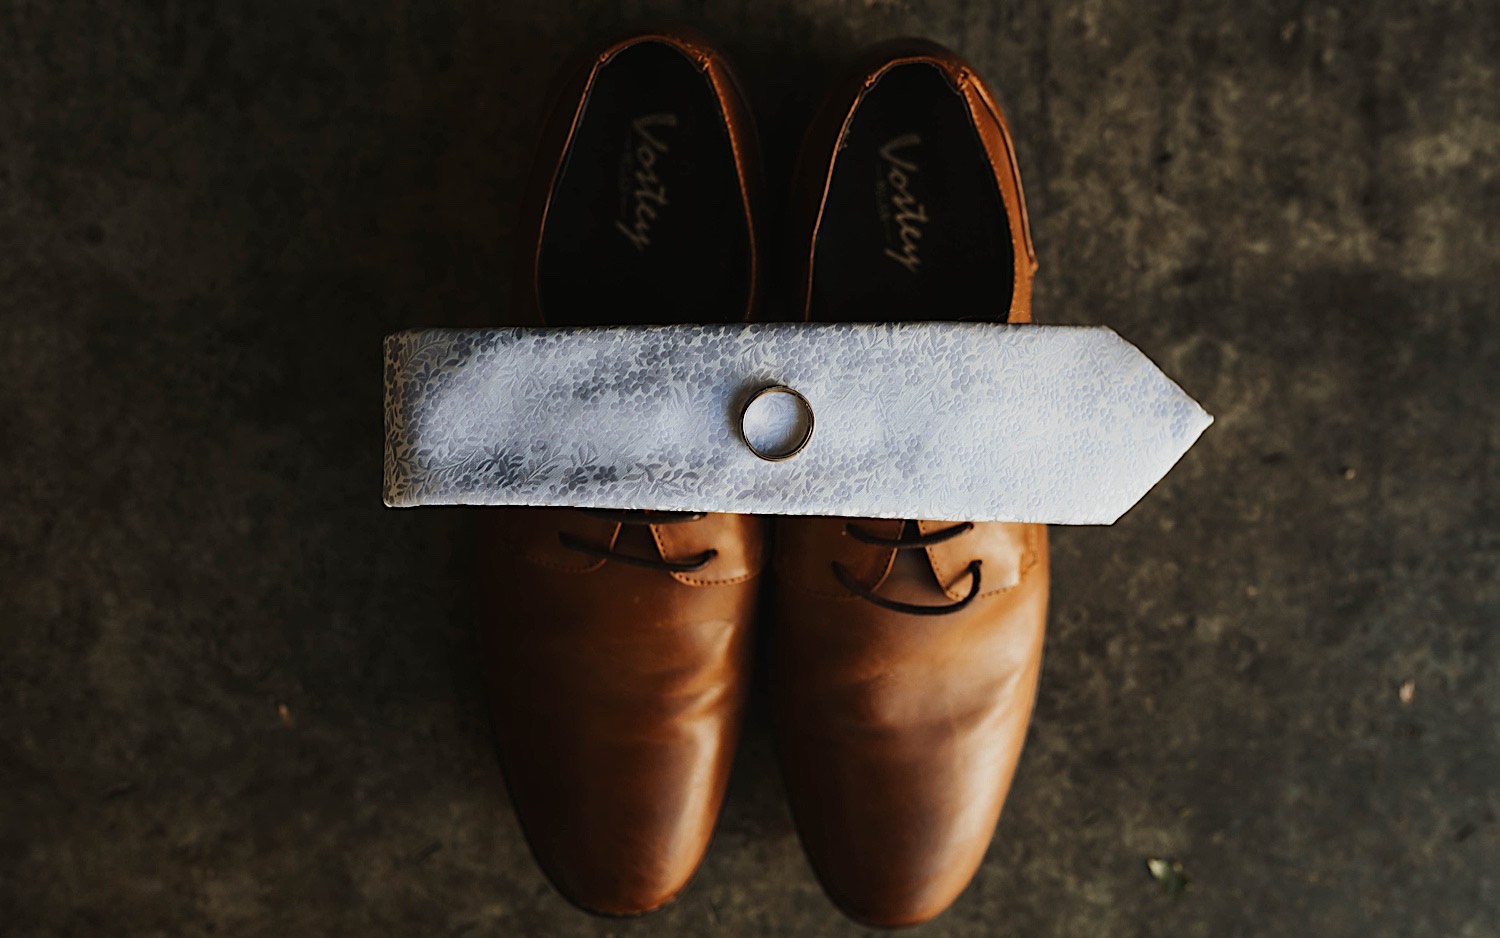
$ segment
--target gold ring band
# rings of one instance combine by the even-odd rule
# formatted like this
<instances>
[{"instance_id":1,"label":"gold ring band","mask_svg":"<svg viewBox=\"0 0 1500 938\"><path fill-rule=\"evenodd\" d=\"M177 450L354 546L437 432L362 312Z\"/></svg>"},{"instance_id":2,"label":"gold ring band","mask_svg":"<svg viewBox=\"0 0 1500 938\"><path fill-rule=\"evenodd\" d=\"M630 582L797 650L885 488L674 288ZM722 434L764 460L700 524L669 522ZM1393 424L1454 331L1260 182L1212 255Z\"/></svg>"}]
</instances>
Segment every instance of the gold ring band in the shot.
<instances>
[{"instance_id":1,"label":"gold ring band","mask_svg":"<svg viewBox=\"0 0 1500 938\"><path fill-rule=\"evenodd\" d=\"M772 461L781 461L795 456L805 448L810 440L814 429L815 416L811 405L801 393L785 385L776 384L763 387L751 394L741 410L738 430L742 440L750 451L763 460ZM794 398L806 420L806 427L801 436L786 451L761 449L749 437L745 429L745 419L755 402L771 394L786 394Z\"/></svg>"}]
</instances>

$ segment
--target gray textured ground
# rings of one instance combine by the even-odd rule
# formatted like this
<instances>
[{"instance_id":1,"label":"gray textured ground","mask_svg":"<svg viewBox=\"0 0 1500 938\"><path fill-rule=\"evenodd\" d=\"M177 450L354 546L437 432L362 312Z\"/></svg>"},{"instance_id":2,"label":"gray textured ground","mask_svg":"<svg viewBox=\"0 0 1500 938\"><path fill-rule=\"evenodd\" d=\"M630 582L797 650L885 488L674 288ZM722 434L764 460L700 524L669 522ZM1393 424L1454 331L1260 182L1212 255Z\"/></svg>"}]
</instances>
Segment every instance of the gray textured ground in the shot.
<instances>
[{"instance_id":1,"label":"gray textured ground","mask_svg":"<svg viewBox=\"0 0 1500 938\"><path fill-rule=\"evenodd\" d=\"M1055 530L1055 616L1034 733L989 861L953 911L920 933L1037 936L1492 936L1500 932L1500 583L1500 231L1500 9L1487 1L1189 4L1174 0L1024 0L1002 5L836 0L626 3L622 15L571 3L5 0L0 6L0 902L0 933L31 934L444 935L850 934L800 858L758 712L719 832L700 877L674 908L641 922L597 922L563 904L533 868L498 784L467 632L468 518L462 511L387 512L378 506L379 338L385 331L501 309L507 290L508 223L539 116L537 92L572 45L624 21L670 13L706 27L740 58L763 118L773 182L779 181L816 83L867 41L917 32L954 45L978 63L1009 103L1043 267L1036 307L1041 321L1109 323L1152 355L1220 419L1169 479L1114 529ZM1176 858L1194 882L1173 900L1144 871L1147 857Z\"/></svg>"}]
</instances>

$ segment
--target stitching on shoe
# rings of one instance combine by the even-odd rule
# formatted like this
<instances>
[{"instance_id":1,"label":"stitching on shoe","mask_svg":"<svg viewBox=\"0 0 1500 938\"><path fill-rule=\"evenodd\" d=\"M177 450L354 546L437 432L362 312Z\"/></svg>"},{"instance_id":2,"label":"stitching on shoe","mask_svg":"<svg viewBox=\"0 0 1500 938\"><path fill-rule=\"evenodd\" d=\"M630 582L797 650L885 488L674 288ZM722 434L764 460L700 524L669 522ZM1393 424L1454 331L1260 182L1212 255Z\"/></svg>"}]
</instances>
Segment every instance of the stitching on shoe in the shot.
<instances>
[{"instance_id":1,"label":"stitching on shoe","mask_svg":"<svg viewBox=\"0 0 1500 938\"><path fill-rule=\"evenodd\" d=\"M761 569L737 577L721 580L702 580L689 578L682 574L673 573L673 577L684 584L694 586L714 586L739 584L755 578L761 575Z\"/></svg>"}]
</instances>

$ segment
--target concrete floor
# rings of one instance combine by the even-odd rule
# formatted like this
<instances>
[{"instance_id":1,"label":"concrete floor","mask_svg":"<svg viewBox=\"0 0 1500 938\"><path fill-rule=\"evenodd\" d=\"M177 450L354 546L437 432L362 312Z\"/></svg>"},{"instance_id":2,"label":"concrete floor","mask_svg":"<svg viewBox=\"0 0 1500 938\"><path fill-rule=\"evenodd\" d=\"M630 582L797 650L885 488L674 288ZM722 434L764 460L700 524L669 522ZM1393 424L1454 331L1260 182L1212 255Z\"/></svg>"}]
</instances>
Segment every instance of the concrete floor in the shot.
<instances>
[{"instance_id":1,"label":"concrete floor","mask_svg":"<svg viewBox=\"0 0 1500 938\"><path fill-rule=\"evenodd\" d=\"M550 73L576 43L624 23L668 15L700 25L738 56L762 116L772 183L783 183L800 121L835 64L874 39L920 33L955 46L978 64L1008 102L1040 251L1039 321L1111 324L1201 399L1219 422L1149 498L1113 528L1055 530L1055 591L1048 660L1031 741L987 864L954 909L916 934L1048 936L1493 936L1500 933L1500 330L1500 6L1472 0L1186 4L1178 0L628 2L608 11L582 2L9 0L0 13L0 934L15 935L840 935L856 933L822 897L800 854L781 795L763 712L755 713L718 834L700 876L674 907L640 922L596 921L564 904L535 871L507 806L490 747L468 629L469 514L379 507L379 337L401 327L504 314L511 219ZM1145 872L1148 857L1179 861L1192 884L1174 898Z\"/></svg>"}]
</instances>

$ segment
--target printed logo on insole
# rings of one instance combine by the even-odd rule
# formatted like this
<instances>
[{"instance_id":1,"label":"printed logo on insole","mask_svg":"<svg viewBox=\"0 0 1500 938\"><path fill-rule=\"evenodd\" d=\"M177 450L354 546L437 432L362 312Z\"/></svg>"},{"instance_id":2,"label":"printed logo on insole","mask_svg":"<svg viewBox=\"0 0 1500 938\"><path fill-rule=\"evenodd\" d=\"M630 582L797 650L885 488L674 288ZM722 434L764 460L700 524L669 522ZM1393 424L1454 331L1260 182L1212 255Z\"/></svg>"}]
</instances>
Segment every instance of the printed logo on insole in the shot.
<instances>
[{"instance_id":1,"label":"printed logo on insole","mask_svg":"<svg viewBox=\"0 0 1500 938\"><path fill-rule=\"evenodd\" d=\"M917 194L920 172L917 156L922 141L919 134L909 133L890 139L880 149L880 174L876 186L878 210L885 227L886 245L883 254L914 274L921 265L921 238L929 217L926 207Z\"/></svg>"},{"instance_id":2,"label":"printed logo on insole","mask_svg":"<svg viewBox=\"0 0 1500 938\"><path fill-rule=\"evenodd\" d=\"M670 152L665 133L678 126L677 115L670 113L652 113L637 118L632 122L630 133L621 159L620 216L615 222L617 230L643 255L651 245L652 227L668 204L667 188L658 170L659 160Z\"/></svg>"}]
</instances>

